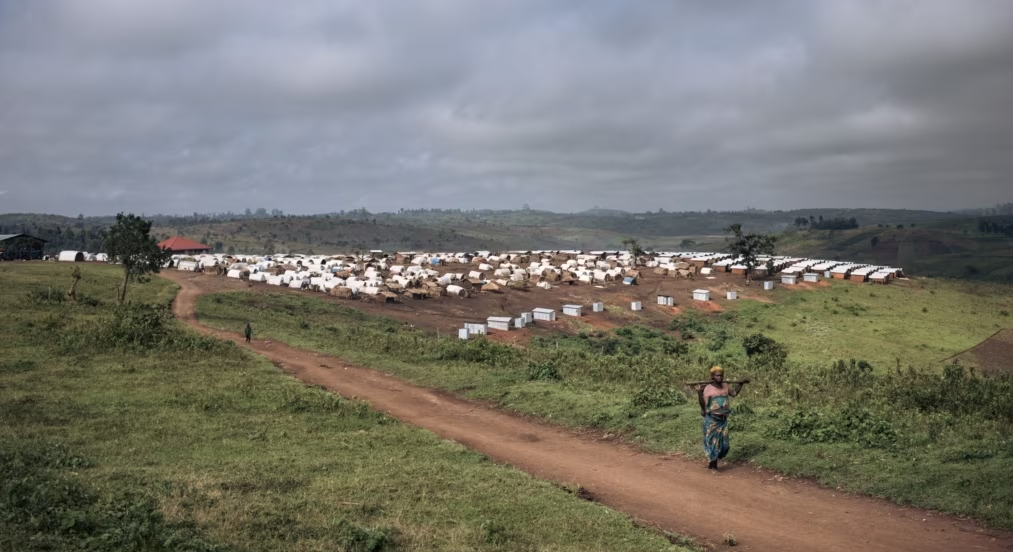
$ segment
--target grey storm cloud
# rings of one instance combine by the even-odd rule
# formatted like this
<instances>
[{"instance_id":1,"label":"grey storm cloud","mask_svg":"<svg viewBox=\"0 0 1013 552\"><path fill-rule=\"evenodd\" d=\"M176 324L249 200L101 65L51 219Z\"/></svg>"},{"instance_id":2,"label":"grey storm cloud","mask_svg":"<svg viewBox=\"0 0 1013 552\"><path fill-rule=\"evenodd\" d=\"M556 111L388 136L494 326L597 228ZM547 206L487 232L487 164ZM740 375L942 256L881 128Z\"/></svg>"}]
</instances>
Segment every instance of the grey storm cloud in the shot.
<instances>
[{"instance_id":1,"label":"grey storm cloud","mask_svg":"<svg viewBox=\"0 0 1013 552\"><path fill-rule=\"evenodd\" d=\"M374 211L418 207L583 209L596 205L635 210L764 207L869 206L947 209L1008 201L1013 169L1013 3L1006 0L855 0L740 2L704 0L690 2L483 0L344 1L330 0L0 0L0 197L0 212L24 211L99 214L121 211L176 213L272 208L303 214L366 207Z\"/></svg>"}]
</instances>

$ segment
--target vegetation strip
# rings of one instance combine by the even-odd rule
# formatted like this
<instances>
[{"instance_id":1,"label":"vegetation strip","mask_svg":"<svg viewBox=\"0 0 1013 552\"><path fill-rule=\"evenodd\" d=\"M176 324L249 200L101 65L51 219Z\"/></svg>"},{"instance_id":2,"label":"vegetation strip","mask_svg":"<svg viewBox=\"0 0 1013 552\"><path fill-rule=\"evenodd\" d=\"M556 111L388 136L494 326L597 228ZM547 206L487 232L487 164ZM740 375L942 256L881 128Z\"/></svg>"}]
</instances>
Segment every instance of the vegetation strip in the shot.
<instances>
[{"instance_id":1,"label":"vegetation strip","mask_svg":"<svg viewBox=\"0 0 1013 552\"><path fill-rule=\"evenodd\" d=\"M77 288L78 302L69 302L59 290L70 286L70 269L64 265L21 263L0 266L0 338L4 342L0 374L0 549L173 550L629 550L684 550L656 531L637 527L626 517L428 434L394 421L362 404L304 385L280 373L272 364L227 342L198 335L171 319L163 307L174 296L174 286L160 278L131 287L128 306L114 307L120 267L86 266Z\"/></svg>"}]
</instances>

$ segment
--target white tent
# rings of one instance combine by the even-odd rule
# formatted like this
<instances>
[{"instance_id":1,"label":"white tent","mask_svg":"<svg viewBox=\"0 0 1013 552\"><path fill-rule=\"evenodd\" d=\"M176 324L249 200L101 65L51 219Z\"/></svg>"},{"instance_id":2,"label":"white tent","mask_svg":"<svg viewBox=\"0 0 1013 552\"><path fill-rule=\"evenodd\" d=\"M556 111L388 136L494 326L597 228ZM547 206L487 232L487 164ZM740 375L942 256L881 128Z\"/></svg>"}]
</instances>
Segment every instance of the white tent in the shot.
<instances>
[{"instance_id":1,"label":"white tent","mask_svg":"<svg viewBox=\"0 0 1013 552\"><path fill-rule=\"evenodd\" d=\"M58 260L62 262L83 262L85 259L85 252L77 251L63 251L59 253Z\"/></svg>"}]
</instances>

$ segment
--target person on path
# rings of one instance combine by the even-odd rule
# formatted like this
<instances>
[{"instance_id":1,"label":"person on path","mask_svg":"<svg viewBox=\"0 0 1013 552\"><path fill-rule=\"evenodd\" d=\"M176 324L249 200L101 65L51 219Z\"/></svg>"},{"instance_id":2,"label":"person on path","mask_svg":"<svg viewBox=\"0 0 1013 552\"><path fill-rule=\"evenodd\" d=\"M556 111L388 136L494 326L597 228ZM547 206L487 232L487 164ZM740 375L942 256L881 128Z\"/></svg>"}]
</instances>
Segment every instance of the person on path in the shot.
<instances>
[{"instance_id":1,"label":"person on path","mask_svg":"<svg viewBox=\"0 0 1013 552\"><path fill-rule=\"evenodd\" d=\"M248 321L245 327L244 332L246 343L250 343L251 342L252 334L252 329L251 325Z\"/></svg>"},{"instance_id":2,"label":"person on path","mask_svg":"<svg viewBox=\"0 0 1013 552\"><path fill-rule=\"evenodd\" d=\"M709 461L708 469L716 470L718 466L718 460L723 458L729 453L729 438L727 422L730 411L730 398L739 394L745 384L750 383L748 379L738 383L737 389L730 389L728 385L724 383L724 370L719 366L715 366L710 371L711 381L706 384L696 385L696 389L702 417L703 445Z\"/></svg>"}]
</instances>

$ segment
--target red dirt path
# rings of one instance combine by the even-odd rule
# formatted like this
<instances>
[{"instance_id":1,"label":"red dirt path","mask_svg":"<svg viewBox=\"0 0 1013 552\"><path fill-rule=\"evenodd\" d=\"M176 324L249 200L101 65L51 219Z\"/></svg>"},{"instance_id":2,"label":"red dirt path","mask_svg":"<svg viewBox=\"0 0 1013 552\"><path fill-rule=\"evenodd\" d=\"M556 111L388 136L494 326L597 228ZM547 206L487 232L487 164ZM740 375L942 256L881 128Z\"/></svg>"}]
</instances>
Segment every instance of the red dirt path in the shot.
<instances>
[{"instance_id":1,"label":"red dirt path","mask_svg":"<svg viewBox=\"0 0 1013 552\"><path fill-rule=\"evenodd\" d=\"M248 347L304 382L325 387L347 397L358 398L404 422L418 426L543 479L584 486L601 503L662 529L693 536L717 550L731 549L721 543L724 533L733 533L739 544L735 550L795 552L828 551L904 552L1006 551L1013 550L1013 534L983 530L972 522L929 511L901 507L881 500L845 494L743 465L731 465L715 475L696 461L645 453L625 445L597 440L568 430L542 424L437 391L418 387L382 373L350 365L339 359L276 342L256 340ZM244 345L241 335L201 326L195 315L195 301L202 292L199 276L169 271L163 275L182 286L172 308L176 316L199 331Z\"/></svg>"}]
</instances>

